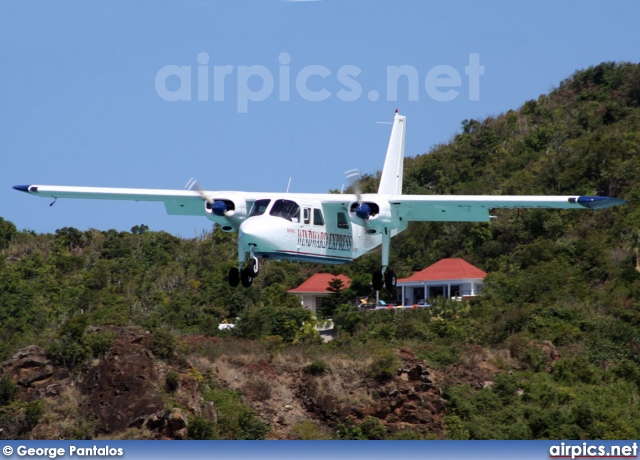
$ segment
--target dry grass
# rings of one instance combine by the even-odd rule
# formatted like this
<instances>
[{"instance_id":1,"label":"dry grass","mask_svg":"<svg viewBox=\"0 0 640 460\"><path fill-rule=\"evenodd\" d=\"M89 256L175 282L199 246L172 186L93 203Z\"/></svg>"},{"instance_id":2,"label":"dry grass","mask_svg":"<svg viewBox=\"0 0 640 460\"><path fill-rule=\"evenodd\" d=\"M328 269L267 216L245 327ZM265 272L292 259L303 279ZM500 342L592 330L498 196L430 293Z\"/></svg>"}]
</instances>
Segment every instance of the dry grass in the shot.
<instances>
[{"instance_id":1,"label":"dry grass","mask_svg":"<svg viewBox=\"0 0 640 460\"><path fill-rule=\"evenodd\" d=\"M63 385L59 387L60 394L55 397L47 397L42 399L43 408L43 412L39 422L33 430L32 435L35 439L82 439L91 438L93 434L93 426L89 423L85 421L79 412L79 408L84 399L79 390L76 386Z\"/></svg>"},{"instance_id":2,"label":"dry grass","mask_svg":"<svg viewBox=\"0 0 640 460\"><path fill-rule=\"evenodd\" d=\"M154 433L149 430L145 428L130 428L118 433L114 433L107 435L101 435L94 438L97 440L151 440L155 439Z\"/></svg>"},{"instance_id":3,"label":"dry grass","mask_svg":"<svg viewBox=\"0 0 640 460\"><path fill-rule=\"evenodd\" d=\"M277 369L282 371L291 373L299 371L303 367L311 361L304 349L297 347L293 347L280 353L274 355L271 360L272 365Z\"/></svg>"},{"instance_id":4,"label":"dry grass","mask_svg":"<svg viewBox=\"0 0 640 460\"><path fill-rule=\"evenodd\" d=\"M316 380L318 395L330 397L337 401L348 409L354 409L373 404L375 401L370 392L362 386L362 381L359 375L352 371L347 372L328 374L321 377Z\"/></svg>"}]
</instances>

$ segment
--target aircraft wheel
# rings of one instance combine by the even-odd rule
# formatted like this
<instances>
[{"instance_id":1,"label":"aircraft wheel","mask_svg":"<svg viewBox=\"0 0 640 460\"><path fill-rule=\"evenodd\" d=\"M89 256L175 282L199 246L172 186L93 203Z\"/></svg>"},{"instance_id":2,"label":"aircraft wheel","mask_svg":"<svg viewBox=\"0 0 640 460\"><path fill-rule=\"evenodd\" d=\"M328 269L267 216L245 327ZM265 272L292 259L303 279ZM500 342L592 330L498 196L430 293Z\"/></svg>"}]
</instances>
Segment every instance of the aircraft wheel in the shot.
<instances>
[{"instance_id":1,"label":"aircraft wheel","mask_svg":"<svg viewBox=\"0 0 640 460\"><path fill-rule=\"evenodd\" d=\"M259 272L259 267L258 263L257 258L253 257L248 260L247 266L247 270L251 273L252 277L257 277L257 276Z\"/></svg>"},{"instance_id":2,"label":"aircraft wheel","mask_svg":"<svg viewBox=\"0 0 640 460\"><path fill-rule=\"evenodd\" d=\"M387 271L385 275L385 286L387 290L392 291L395 289L396 285L396 277L395 272L388 270Z\"/></svg>"},{"instance_id":3,"label":"aircraft wheel","mask_svg":"<svg viewBox=\"0 0 640 460\"><path fill-rule=\"evenodd\" d=\"M228 278L229 284L232 287L236 287L239 285L240 281L240 274L238 268L235 268L235 267L230 269Z\"/></svg>"},{"instance_id":4,"label":"aircraft wheel","mask_svg":"<svg viewBox=\"0 0 640 460\"><path fill-rule=\"evenodd\" d=\"M381 271L377 271L373 273L373 277L372 281L373 289L377 291L381 290L383 288L384 282L383 276Z\"/></svg>"},{"instance_id":5,"label":"aircraft wheel","mask_svg":"<svg viewBox=\"0 0 640 460\"><path fill-rule=\"evenodd\" d=\"M249 268L246 268L241 271L241 281L243 286L247 288L251 286L253 281L253 277L251 273L248 269Z\"/></svg>"}]
</instances>

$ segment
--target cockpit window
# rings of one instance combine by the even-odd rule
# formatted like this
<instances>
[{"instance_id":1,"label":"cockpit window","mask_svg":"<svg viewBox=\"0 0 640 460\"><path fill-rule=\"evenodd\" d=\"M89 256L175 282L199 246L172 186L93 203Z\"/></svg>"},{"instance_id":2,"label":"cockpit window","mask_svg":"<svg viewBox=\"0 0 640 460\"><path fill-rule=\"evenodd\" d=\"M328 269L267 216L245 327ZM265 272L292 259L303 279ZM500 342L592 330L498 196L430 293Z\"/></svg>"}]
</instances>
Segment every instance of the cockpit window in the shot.
<instances>
[{"instance_id":1,"label":"cockpit window","mask_svg":"<svg viewBox=\"0 0 640 460\"><path fill-rule=\"evenodd\" d=\"M271 200L267 199L263 199L261 200L256 200L253 205L251 209L251 211L249 217L258 216L264 214Z\"/></svg>"},{"instance_id":2,"label":"cockpit window","mask_svg":"<svg viewBox=\"0 0 640 460\"><path fill-rule=\"evenodd\" d=\"M300 208L297 203L289 200L280 199L275 201L270 213L271 216L280 217L291 221L298 222L300 221Z\"/></svg>"}]
</instances>

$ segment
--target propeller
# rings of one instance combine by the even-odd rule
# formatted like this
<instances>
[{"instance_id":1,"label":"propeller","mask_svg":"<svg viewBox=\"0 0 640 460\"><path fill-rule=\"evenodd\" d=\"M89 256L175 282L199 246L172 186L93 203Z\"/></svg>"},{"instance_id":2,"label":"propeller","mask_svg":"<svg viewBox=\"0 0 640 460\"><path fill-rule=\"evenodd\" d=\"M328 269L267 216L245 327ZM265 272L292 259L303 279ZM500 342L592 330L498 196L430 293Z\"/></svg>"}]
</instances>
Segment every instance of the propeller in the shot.
<instances>
[{"instance_id":1,"label":"propeller","mask_svg":"<svg viewBox=\"0 0 640 460\"><path fill-rule=\"evenodd\" d=\"M359 169L353 169L345 172L345 177L351 181L351 186L353 190L356 195L358 204L355 210L356 215L361 219L362 219L366 222L371 215L372 211L370 206L362 201L362 192L360 182L361 175Z\"/></svg>"},{"instance_id":2,"label":"propeller","mask_svg":"<svg viewBox=\"0 0 640 460\"><path fill-rule=\"evenodd\" d=\"M214 214L221 217L225 215L228 210L227 204L223 201L214 201L211 197L206 194L204 189L200 185L195 178L191 178L185 186L186 189L196 191L210 206L213 213Z\"/></svg>"}]
</instances>

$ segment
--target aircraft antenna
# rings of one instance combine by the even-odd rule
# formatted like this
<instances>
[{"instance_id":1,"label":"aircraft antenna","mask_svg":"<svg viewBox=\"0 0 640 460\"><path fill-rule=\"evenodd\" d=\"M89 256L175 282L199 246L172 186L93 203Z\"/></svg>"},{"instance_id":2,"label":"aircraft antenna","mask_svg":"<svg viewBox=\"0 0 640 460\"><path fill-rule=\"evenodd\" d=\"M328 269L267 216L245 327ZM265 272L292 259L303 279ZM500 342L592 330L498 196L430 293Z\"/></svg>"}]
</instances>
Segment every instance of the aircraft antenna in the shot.
<instances>
[{"instance_id":1,"label":"aircraft antenna","mask_svg":"<svg viewBox=\"0 0 640 460\"><path fill-rule=\"evenodd\" d=\"M289 180L288 185L286 191L287 195L289 192L289 191L291 183L292 177L290 177Z\"/></svg>"}]
</instances>

